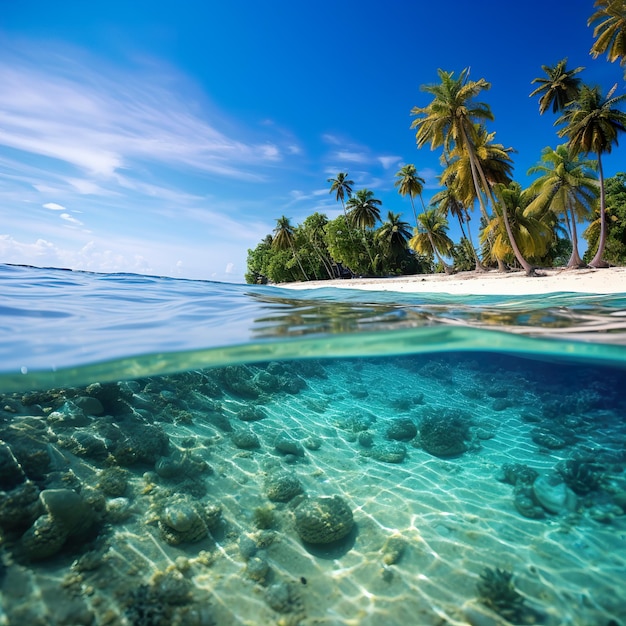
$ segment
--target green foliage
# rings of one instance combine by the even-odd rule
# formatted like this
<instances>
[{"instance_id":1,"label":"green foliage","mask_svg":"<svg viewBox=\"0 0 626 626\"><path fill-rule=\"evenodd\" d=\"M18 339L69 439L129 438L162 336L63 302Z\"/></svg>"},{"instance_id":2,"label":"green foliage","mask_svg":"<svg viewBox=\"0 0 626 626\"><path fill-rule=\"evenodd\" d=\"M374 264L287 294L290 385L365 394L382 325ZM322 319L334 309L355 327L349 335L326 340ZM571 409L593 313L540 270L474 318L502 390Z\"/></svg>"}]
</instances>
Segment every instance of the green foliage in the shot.
<instances>
[{"instance_id":1,"label":"green foliage","mask_svg":"<svg viewBox=\"0 0 626 626\"><path fill-rule=\"evenodd\" d=\"M291 282L302 279L302 273L298 267L292 253L289 249L281 250L272 245L270 235L255 248L248 250L247 264L248 270L245 275L246 282L250 284L264 284L268 282Z\"/></svg>"},{"instance_id":2,"label":"green foliage","mask_svg":"<svg viewBox=\"0 0 626 626\"><path fill-rule=\"evenodd\" d=\"M541 77L531 80L532 84L538 83L540 85L530 94L530 98L536 95L540 95L539 104L539 111L542 116L551 107L553 114L562 111L567 105L567 104L578 97L581 84L581 79L575 75L579 73L585 68L581 67L568 71L566 67L568 58L564 58L553 67L542 64L542 68L548 77L545 78Z\"/></svg>"},{"instance_id":3,"label":"green foliage","mask_svg":"<svg viewBox=\"0 0 626 626\"><path fill-rule=\"evenodd\" d=\"M373 233L369 231L362 232L357 228L348 223L345 217L341 215L334 220L327 222L325 229L325 240L329 253L335 262L341 263L355 274L369 274L371 263L362 239L370 240L373 246Z\"/></svg>"},{"instance_id":4,"label":"green foliage","mask_svg":"<svg viewBox=\"0 0 626 626\"><path fill-rule=\"evenodd\" d=\"M245 275L246 284L264 284L268 282L267 266L272 255L272 238L269 234L266 238L253 249L248 249L247 262L247 271Z\"/></svg>"},{"instance_id":5,"label":"green foliage","mask_svg":"<svg viewBox=\"0 0 626 626\"><path fill-rule=\"evenodd\" d=\"M382 203L379 199L375 198L373 191L366 189L360 189L347 201L346 206L348 210L348 218L354 226L363 230L374 227L376 222L380 221L380 207Z\"/></svg>"},{"instance_id":6,"label":"green foliage","mask_svg":"<svg viewBox=\"0 0 626 626\"><path fill-rule=\"evenodd\" d=\"M608 231L605 251L603 257L610 263L617 265L626 265L626 173L620 172L613 177L606 180L606 187L607 223ZM599 209L594 210L594 219L582 235L588 241L588 248L583 258L587 263L591 260L597 249L600 230Z\"/></svg>"},{"instance_id":7,"label":"green foliage","mask_svg":"<svg viewBox=\"0 0 626 626\"><path fill-rule=\"evenodd\" d=\"M563 267L567 265L572 253L573 246L571 241L566 238L556 237L550 245L545 255L538 260L532 259L538 266L545 267Z\"/></svg>"},{"instance_id":8,"label":"green foliage","mask_svg":"<svg viewBox=\"0 0 626 626\"><path fill-rule=\"evenodd\" d=\"M595 41L590 52L594 59L605 53L609 62L619 61L622 67L626 66L626 60L624 42L626 35L626 19L624 3L614 0L597 0L594 4L595 11L588 20L588 25L594 27L593 34Z\"/></svg>"},{"instance_id":9,"label":"green foliage","mask_svg":"<svg viewBox=\"0 0 626 626\"><path fill-rule=\"evenodd\" d=\"M307 217L302 224L297 227L295 233L295 242L301 262L308 276L315 280L320 280L333 278L332 259L327 247L325 236L325 228L328 222L326 215L316 212Z\"/></svg>"},{"instance_id":10,"label":"green foliage","mask_svg":"<svg viewBox=\"0 0 626 626\"><path fill-rule=\"evenodd\" d=\"M458 244L454 244L450 252L455 270L460 271L472 271L475 267L475 257L470 243L467 238L463 237Z\"/></svg>"}]
</instances>

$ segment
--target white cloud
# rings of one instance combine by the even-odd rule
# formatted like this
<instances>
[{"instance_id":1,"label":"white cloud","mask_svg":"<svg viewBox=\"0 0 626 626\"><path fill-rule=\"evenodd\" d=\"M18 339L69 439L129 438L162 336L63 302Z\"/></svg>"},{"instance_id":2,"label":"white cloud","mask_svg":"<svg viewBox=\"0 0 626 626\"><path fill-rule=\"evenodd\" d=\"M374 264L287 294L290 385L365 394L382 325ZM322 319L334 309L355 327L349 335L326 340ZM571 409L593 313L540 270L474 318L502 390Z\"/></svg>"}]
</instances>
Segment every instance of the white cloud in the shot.
<instances>
[{"instance_id":1,"label":"white cloud","mask_svg":"<svg viewBox=\"0 0 626 626\"><path fill-rule=\"evenodd\" d=\"M358 163L366 163L370 161L369 157L363 152L352 151L346 150L341 150L343 151L338 151L333 154L332 158L341 162Z\"/></svg>"},{"instance_id":2,"label":"white cloud","mask_svg":"<svg viewBox=\"0 0 626 626\"><path fill-rule=\"evenodd\" d=\"M266 144L260 148L262 153L264 157L270 160L280 160L281 155L277 146L270 144Z\"/></svg>"},{"instance_id":3,"label":"white cloud","mask_svg":"<svg viewBox=\"0 0 626 626\"><path fill-rule=\"evenodd\" d=\"M76 191L81 194L88 195L102 195L110 192L100 185L88 179L82 178L73 178L71 177L66 179L66 182Z\"/></svg>"},{"instance_id":4,"label":"white cloud","mask_svg":"<svg viewBox=\"0 0 626 626\"><path fill-rule=\"evenodd\" d=\"M247 128L237 132L244 140L225 130L229 125L204 102L202 107L190 105L187 92L194 88L164 67L150 68L150 73L124 72L106 67L77 50L72 51L73 58L41 49L39 57L22 53L4 54L0 63L0 117L1 123L0 144L38 156L51 158L71 166L84 175L72 178L80 193L96 193L102 181L117 175L133 176L140 162L167 164L228 177L260 180L264 176L259 169L268 161L272 162L283 158L279 141L247 141L251 133ZM284 148L295 155L292 139ZM270 127L263 132L274 132Z\"/></svg>"},{"instance_id":5,"label":"white cloud","mask_svg":"<svg viewBox=\"0 0 626 626\"><path fill-rule=\"evenodd\" d=\"M328 133L322 135L322 140L326 143L333 145L340 145L341 143L340 139L336 136Z\"/></svg>"},{"instance_id":6,"label":"white cloud","mask_svg":"<svg viewBox=\"0 0 626 626\"><path fill-rule=\"evenodd\" d=\"M233 282L243 282L243 275L239 267L245 267L245 257L238 246L214 244L209 252L205 247L194 245L170 245L162 241L147 242L133 239L118 238L114 241L107 241L97 238L87 239L77 246L70 242L54 242L48 239L39 238L30 244L7 235L0 235L0 255L4 263L29 264L43 267L48 266L99 272L125 272L154 275L180 276L183 268L185 277L202 279L210 275L217 280ZM244 257L237 261L229 262L225 268L224 259L230 258L237 259L239 255ZM180 259L172 265L167 259Z\"/></svg>"},{"instance_id":7,"label":"white cloud","mask_svg":"<svg viewBox=\"0 0 626 626\"><path fill-rule=\"evenodd\" d=\"M381 156L377 159L382 165L384 169L388 169L396 164L396 166L402 161L401 157L395 156Z\"/></svg>"},{"instance_id":8,"label":"white cloud","mask_svg":"<svg viewBox=\"0 0 626 626\"><path fill-rule=\"evenodd\" d=\"M83 223L68 213L62 213L61 215L60 213L60 218L68 222L73 224L82 226L84 224Z\"/></svg>"},{"instance_id":9,"label":"white cloud","mask_svg":"<svg viewBox=\"0 0 626 626\"><path fill-rule=\"evenodd\" d=\"M66 211L65 207L59 204L52 202L43 205L44 208L55 211Z\"/></svg>"}]
</instances>

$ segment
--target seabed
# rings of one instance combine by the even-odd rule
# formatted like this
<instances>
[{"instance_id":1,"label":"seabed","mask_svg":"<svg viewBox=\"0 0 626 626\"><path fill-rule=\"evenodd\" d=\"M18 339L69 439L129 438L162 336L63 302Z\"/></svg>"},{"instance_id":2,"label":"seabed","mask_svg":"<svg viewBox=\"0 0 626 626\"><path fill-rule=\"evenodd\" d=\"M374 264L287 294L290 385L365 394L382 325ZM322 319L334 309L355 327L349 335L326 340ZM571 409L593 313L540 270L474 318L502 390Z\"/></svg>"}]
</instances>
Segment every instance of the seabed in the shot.
<instances>
[{"instance_id":1,"label":"seabed","mask_svg":"<svg viewBox=\"0 0 626 626\"><path fill-rule=\"evenodd\" d=\"M590 364L541 363L506 355L467 352L382 358L287 361L238 365L135 380L3 395L0 416L0 524L2 540L0 624L137 626L230 624L424 626L526 623L613 626L626 623L626 593L621 582L626 571L625 370Z\"/></svg>"}]
</instances>

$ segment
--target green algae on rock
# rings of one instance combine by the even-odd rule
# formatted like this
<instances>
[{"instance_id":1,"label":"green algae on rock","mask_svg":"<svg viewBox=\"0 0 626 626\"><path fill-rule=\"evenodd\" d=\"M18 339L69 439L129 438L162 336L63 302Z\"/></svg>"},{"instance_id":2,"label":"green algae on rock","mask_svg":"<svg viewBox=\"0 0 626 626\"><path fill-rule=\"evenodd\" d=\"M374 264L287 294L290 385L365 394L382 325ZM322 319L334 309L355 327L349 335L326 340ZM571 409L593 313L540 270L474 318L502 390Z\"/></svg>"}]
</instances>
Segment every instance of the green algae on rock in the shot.
<instances>
[{"instance_id":1,"label":"green algae on rock","mask_svg":"<svg viewBox=\"0 0 626 626\"><path fill-rule=\"evenodd\" d=\"M312 544L328 544L343 539L350 534L354 525L354 521L352 512L346 501L338 495L330 497L321 497L306 499L295 508L294 512L296 532L303 541Z\"/></svg>"}]
</instances>

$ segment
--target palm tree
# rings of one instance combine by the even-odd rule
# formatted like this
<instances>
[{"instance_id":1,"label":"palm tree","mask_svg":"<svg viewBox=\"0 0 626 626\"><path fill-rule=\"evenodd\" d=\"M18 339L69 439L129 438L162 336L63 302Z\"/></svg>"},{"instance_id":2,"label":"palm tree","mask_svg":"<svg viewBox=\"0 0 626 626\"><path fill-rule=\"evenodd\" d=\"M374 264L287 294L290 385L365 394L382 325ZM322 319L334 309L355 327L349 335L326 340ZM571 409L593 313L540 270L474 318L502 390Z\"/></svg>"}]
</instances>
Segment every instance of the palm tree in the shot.
<instances>
[{"instance_id":1,"label":"palm tree","mask_svg":"<svg viewBox=\"0 0 626 626\"><path fill-rule=\"evenodd\" d=\"M600 237L596 254L590 263L592 267L605 267L609 265L602 259L607 235L605 187L602 164L602 155L610 153L614 144L618 145L618 134L626 130L626 114L615 107L626 99L626 94L613 97L617 85L615 85L604 99L599 87L583 86L578 100L570 104L556 123L567 125L557 134L568 137L568 149L575 154L595 154L597 159L600 193Z\"/></svg>"},{"instance_id":2,"label":"palm tree","mask_svg":"<svg viewBox=\"0 0 626 626\"><path fill-rule=\"evenodd\" d=\"M508 204L500 195L500 191L512 182L512 174L513 166L510 154L514 152L512 148L505 148L502 144L492 143L496 133L489 133L483 128L477 129L476 137L477 139L476 148L477 169L481 176L483 186L494 207L495 203L494 195L498 198L501 208L501 215L505 231L509 239L509 243L517 260L528 276L535 276L535 268L526 260L522 245L518 245L516 238L516 230L512 227L509 219ZM496 255L499 266L501 266L500 257Z\"/></svg>"},{"instance_id":3,"label":"palm tree","mask_svg":"<svg viewBox=\"0 0 626 626\"><path fill-rule=\"evenodd\" d=\"M588 26L595 24L593 35L596 40L591 49L590 53L595 58L602 54L606 53L609 61L613 62L619 59L621 67L626 65L626 2L622 0L596 0L593 6L598 8L587 21Z\"/></svg>"},{"instance_id":4,"label":"palm tree","mask_svg":"<svg viewBox=\"0 0 626 626\"><path fill-rule=\"evenodd\" d=\"M490 249L492 255L497 259L518 256L511 242L516 242L520 253L525 257L533 257L538 258L544 256L552 239L552 231L546 224L526 211L531 198L529 191L523 191L518 182L512 182L507 185L500 183L495 185L496 196L501 200L495 205L495 214L486 225L481 234L481 243L486 243L491 238L492 242ZM499 213L508 215L507 220L500 219Z\"/></svg>"},{"instance_id":5,"label":"palm tree","mask_svg":"<svg viewBox=\"0 0 626 626\"><path fill-rule=\"evenodd\" d=\"M355 195L349 198L346 204L348 211L348 220L351 225L361 229L364 246L370 259L372 270L374 269L374 262L365 235L365 229L373 227L380 218L380 211L378 207L383 204L380 200L374 197L373 191L366 189L362 189L357 191Z\"/></svg>"},{"instance_id":6,"label":"palm tree","mask_svg":"<svg viewBox=\"0 0 626 626\"><path fill-rule=\"evenodd\" d=\"M569 102L577 99L580 89L581 79L575 76L582 71L585 67L579 67L572 70L566 70L567 58L563 58L553 67L541 65L548 78L536 78L531 81L531 84L539 83L540 85L531 93L529 97L540 95L539 104L539 111L542 116L551 106L553 114L563 110Z\"/></svg>"},{"instance_id":7,"label":"palm tree","mask_svg":"<svg viewBox=\"0 0 626 626\"><path fill-rule=\"evenodd\" d=\"M474 258L476 271L487 271L481 262L474 246L471 230L469 222L470 218L467 208L459 199L454 187L454 176L450 179L445 179L442 175L440 179L445 188L433 196L431 200L431 205L437 209L444 216L451 215L457 218L460 228L463 237L468 240ZM465 230L464 224L467 224L467 234Z\"/></svg>"},{"instance_id":8,"label":"palm tree","mask_svg":"<svg viewBox=\"0 0 626 626\"><path fill-rule=\"evenodd\" d=\"M541 174L530 186L530 193L537 195L527 208L529 214L539 214L547 210L564 217L572 245L572 252L566 267L572 268L585 266L578 252L578 238L576 224L590 216L592 207L598 196L598 181L592 170L596 163L588 160L580 160L578 155L572 155L565 145L561 145L554 149L547 147L542 151L542 163L528 169L528 175Z\"/></svg>"},{"instance_id":9,"label":"palm tree","mask_svg":"<svg viewBox=\"0 0 626 626\"><path fill-rule=\"evenodd\" d=\"M361 189L356 192L356 194L349 199L346 205L348 209L348 218L353 225L363 230L367 228L372 228L380 218L380 211L378 207L383 204L380 200L374 197L373 191L366 189Z\"/></svg>"},{"instance_id":10,"label":"palm tree","mask_svg":"<svg viewBox=\"0 0 626 626\"><path fill-rule=\"evenodd\" d=\"M330 279L335 278L332 268L332 260L329 258L326 244L324 240L324 233L326 225L328 222L326 215L315 212L304 220L301 228L304 235L314 250L316 255L324 268Z\"/></svg>"},{"instance_id":11,"label":"palm tree","mask_svg":"<svg viewBox=\"0 0 626 626\"><path fill-rule=\"evenodd\" d=\"M410 199L416 225L417 225L417 216L414 205L414 196L419 195L422 205L423 210L425 210L422 194L423 188L425 184L425 180L419 176L414 164L407 164L400 169L395 176L399 179L395 181L394 186L398 188L398 193L402 196L408 195Z\"/></svg>"},{"instance_id":12,"label":"palm tree","mask_svg":"<svg viewBox=\"0 0 626 626\"><path fill-rule=\"evenodd\" d=\"M401 220L400 213L395 213L388 211L387 219L378 230L375 237L381 242L389 257L395 262L403 254L407 247L408 242L412 235L409 223Z\"/></svg>"},{"instance_id":13,"label":"palm tree","mask_svg":"<svg viewBox=\"0 0 626 626\"><path fill-rule=\"evenodd\" d=\"M599 239L601 227L601 222L598 205L596 204L595 208L593 209L589 224L582 235L587 241L589 245L588 251L591 253L597 244ZM606 219L609 224L619 224L619 218L615 213L615 208L609 205L605 209Z\"/></svg>"},{"instance_id":14,"label":"palm tree","mask_svg":"<svg viewBox=\"0 0 626 626\"><path fill-rule=\"evenodd\" d=\"M481 91L489 89L492 85L483 79L476 81L469 80L469 69L465 68L456 79L453 72L438 71L440 83L422 86L423 90L433 95L433 100L425 107L413 107L411 114L420 117L411 123L411 128L417 128L416 139L418 149L430 142L431 150L443 145L445 161L454 147L460 151L467 151L471 165L473 181L483 216L488 217L480 190L479 173L474 151L475 135L478 123L494 119L488 104L473 101Z\"/></svg>"},{"instance_id":15,"label":"palm tree","mask_svg":"<svg viewBox=\"0 0 626 626\"><path fill-rule=\"evenodd\" d=\"M345 203L346 198L350 198L352 195L352 186L354 185L354 181L350 180L347 172L339 172L336 177L327 179L327 182L331 183L331 187L329 193L336 193L336 200L341 202L344 213L347 218Z\"/></svg>"},{"instance_id":16,"label":"palm tree","mask_svg":"<svg viewBox=\"0 0 626 626\"><path fill-rule=\"evenodd\" d=\"M448 221L440 212L435 209L428 209L418 216L418 226L414 232L414 236L409 240L408 244L410 248L421 254L432 255L434 254L443 267L447 274L452 272L452 268L443 259L442 255L449 253L453 246L453 242L449 237L447 233L448 229Z\"/></svg>"},{"instance_id":17,"label":"palm tree","mask_svg":"<svg viewBox=\"0 0 626 626\"><path fill-rule=\"evenodd\" d=\"M291 249L293 256L297 263L306 281L310 280L309 279L301 263L296 251L294 243L295 241L295 232L289 218L282 216L276 220L277 224L274 230L274 237L272 242L272 246L279 250Z\"/></svg>"},{"instance_id":18,"label":"palm tree","mask_svg":"<svg viewBox=\"0 0 626 626\"><path fill-rule=\"evenodd\" d=\"M471 206L476 198L476 192L484 191L488 198L495 204L492 192L496 184L510 184L513 166L511 156L512 148L505 148L502 144L494 143L495 133L489 133L483 126L475 127L474 136L474 155L473 160L467 151L456 148L450 153L451 160L443 174L444 179L452 179L460 200L467 206ZM499 198L503 210L495 215L503 220L504 229L511 239L510 244L518 261L528 275L533 275L534 269L526 260L515 240L513 231L509 228L507 208L506 204ZM495 255L500 270L504 271L505 267L502 257ZM476 186L475 171L480 175L481 186ZM487 216L484 221L488 222L491 219Z\"/></svg>"}]
</instances>

